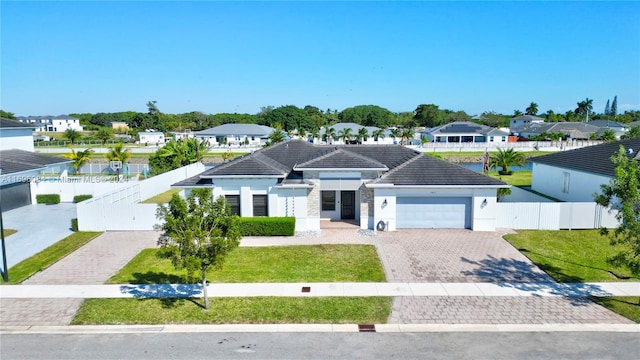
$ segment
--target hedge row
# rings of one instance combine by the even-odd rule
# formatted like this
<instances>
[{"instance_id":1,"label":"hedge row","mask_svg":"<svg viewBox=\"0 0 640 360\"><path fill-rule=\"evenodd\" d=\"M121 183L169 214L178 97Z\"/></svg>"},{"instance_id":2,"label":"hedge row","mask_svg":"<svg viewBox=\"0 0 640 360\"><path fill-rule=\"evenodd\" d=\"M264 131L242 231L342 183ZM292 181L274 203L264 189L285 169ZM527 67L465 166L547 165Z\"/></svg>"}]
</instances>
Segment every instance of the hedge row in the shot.
<instances>
[{"instance_id":1,"label":"hedge row","mask_svg":"<svg viewBox=\"0 0 640 360\"><path fill-rule=\"evenodd\" d=\"M93 197L92 196L91 194L84 194L82 195L78 195L74 196L73 201L73 203L78 203L82 201L87 200Z\"/></svg>"},{"instance_id":2,"label":"hedge row","mask_svg":"<svg viewBox=\"0 0 640 360\"><path fill-rule=\"evenodd\" d=\"M60 195L58 194L39 194L41 195L36 195L36 200L38 204L59 204L60 202Z\"/></svg>"},{"instance_id":3,"label":"hedge row","mask_svg":"<svg viewBox=\"0 0 640 360\"><path fill-rule=\"evenodd\" d=\"M239 222L242 236L293 236L295 233L295 217L240 217Z\"/></svg>"},{"instance_id":4,"label":"hedge row","mask_svg":"<svg viewBox=\"0 0 640 360\"><path fill-rule=\"evenodd\" d=\"M78 220L77 218L73 218L72 220L71 218L71 227L72 231L77 232L78 230Z\"/></svg>"}]
</instances>

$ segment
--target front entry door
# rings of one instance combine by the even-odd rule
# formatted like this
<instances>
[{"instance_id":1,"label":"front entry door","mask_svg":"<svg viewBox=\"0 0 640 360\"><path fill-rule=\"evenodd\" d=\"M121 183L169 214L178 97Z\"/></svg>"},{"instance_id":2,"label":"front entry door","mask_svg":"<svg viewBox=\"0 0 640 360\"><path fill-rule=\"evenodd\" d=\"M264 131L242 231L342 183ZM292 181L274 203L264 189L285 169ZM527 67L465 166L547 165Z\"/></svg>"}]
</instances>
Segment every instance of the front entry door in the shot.
<instances>
[{"instance_id":1,"label":"front entry door","mask_svg":"<svg viewBox=\"0 0 640 360\"><path fill-rule=\"evenodd\" d=\"M355 219L355 191L341 191L341 219Z\"/></svg>"}]
</instances>

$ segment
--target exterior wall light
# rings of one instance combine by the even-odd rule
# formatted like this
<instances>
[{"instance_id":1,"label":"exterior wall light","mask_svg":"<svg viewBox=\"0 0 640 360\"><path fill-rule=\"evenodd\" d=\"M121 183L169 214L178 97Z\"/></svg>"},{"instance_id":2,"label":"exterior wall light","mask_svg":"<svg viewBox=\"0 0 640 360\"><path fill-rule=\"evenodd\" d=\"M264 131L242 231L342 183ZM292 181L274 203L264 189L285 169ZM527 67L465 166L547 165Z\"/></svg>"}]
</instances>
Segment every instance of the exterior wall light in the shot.
<instances>
[{"instance_id":1,"label":"exterior wall light","mask_svg":"<svg viewBox=\"0 0 640 360\"><path fill-rule=\"evenodd\" d=\"M481 208L484 208L488 203L487 199L486 198L482 201L481 206Z\"/></svg>"}]
</instances>

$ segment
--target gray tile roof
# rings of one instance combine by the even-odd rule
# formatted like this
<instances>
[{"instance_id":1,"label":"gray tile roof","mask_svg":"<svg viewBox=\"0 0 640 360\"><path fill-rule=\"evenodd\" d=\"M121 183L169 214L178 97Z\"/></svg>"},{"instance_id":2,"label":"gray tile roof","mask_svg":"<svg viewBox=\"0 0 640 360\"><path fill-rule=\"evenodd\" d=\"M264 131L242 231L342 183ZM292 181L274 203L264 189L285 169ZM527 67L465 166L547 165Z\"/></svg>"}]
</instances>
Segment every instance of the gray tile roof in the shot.
<instances>
[{"instance_id":1,"label":"gray tile roof","mask_svg":"<svg viewBox=\"0 0 640 360\"><path fill-rule=\"evenodd\" d=\"M412 185L435 186L441 185L448 186L476 186L480 185L491 186L505 186L507 185L503 182L493 178L424 154L420 155L399 166L372 183L377 184Z\"/></svg>"},{"instance_id":2,"label":"gray tile roof","mask_svg":"<svg viewBox=\"0 0 640 360\"><path fill-rule=\"evenodd\" d=\"M2 175L11 174L40 169L43 169L51 165L70 163L70 159L59 157L43 155L28 151L15 149L6 150L0 151L0 168L2 171Z\"/></svg>"},{"instance_id":3,"label":"gray tile roof","mask_svg":"<svg viewBox=\"0 0 640 360\"><path fill-rule=\"evenodd\" d=\"M523 115L509 119L512 120L520 120L535 121L539 122L544 120L543 118L531 115Z\"/></svg>"},{"instance_id":4,"label":"gray tile roof","mask_svg":"<svg viewBox=\"0 0 640 360\"><path fill-rule=\"evenodd\" d=\"M335 148L334 150L328 153L297 165L293 168L297 170L312 169L369 169L388 170L388 168L383 164L377 161L347 150L344 148Z\"/></svg>"},{"instance_id":5,"label":"gray tile roof","mask_svg":"<svg viewBox=\"0 0 640 360\"><path fill-rule=\"evenodd\" d=\"M228 123L230 124L225 124L212 128L196 132L196 136L209 136L246 135L251 136L266 137L276 129L271 128L271 127L254 124L240 124Z\"/></svg>"},{"instance_id":6,"label":"gray tile roof","mask_svg":"<svg viewBox=\"0 0 640 360\"><path fill-rule=\"evenodd\" d=\"M573 139L588 139L592 133L596 133L600 128L592 125L576 122L561 122L557 123L539 123L529 124L522 127L514 128L513 131L516 132L531 134L536 134L538 135L544 132L551 133L562 133Z\"/></svg>"},{"instance_id":7,"label":"gray tile roof","mask_svg":"<svg viewBox=\"0 0 640 360\"><path fill-rule=\"evenodd\" d=\"M429 133L433 135L454 134L472 134L485 135L491 132L495 132L497 129L487 126L471 122L454 122L448 124L442 125L425 132ZM506 132L504 136L508 135Z\"/></svg>"},{"instance_id":8,"label":"gray tile roof","mask_svg":"<svg viewBox=\"0 0 640 360\"><path fill-rule=\"evenodd\" d=\"M38 126L23 123L19 121L14 120L5 118L0 118L0 128L16 128L14 129L21 128L30 128L32 129L37 127Z\"/></svg>"},{"instance_id":9,"label":"gray tile roof","mask_svg":"<svg viewBox=\"0 0 640 360\"><path fill-rule=\"evenodd\" d=\"M391 169L388 173L381 178L380 183L391 183L399 185L486 185L497 186L506 184L492 178L429 156L408 148L396 145L316 145L300 140L290 140L255 152L209 170L198 176L210 178L234 176L282 176L284 184L303 184L301 170L313 168L338 169ZM173 186L189 186L204 186L196 179L188 179Z\"/></svg>"},{"instance_id":10,"label":"gray tile roof","mask_svg":"<svg viewBox=\"0 0 640 360\"><path fill-rule=\"evenodd\" d=\"M628 158L640 161L640 137L586 147L578 149L531 158L530 162L587 172L611 177L615 176L614 165L609 158L616 153L621 145L627 149L631 149L633 153L628 153Z\"/></svg>"},{"instance_id":11,"label":"gray tile roof","mask_svg":"<svg viewBox=\"0 0 640 360\"><path fill-rule=\"evenodd\" d=\"M631 122L626 124L627 127L631 128L636 126L640 126L640 121L634 121L636 122Z\"/></svg>"},{"instance_id":12,"label":"gray tile roof","mask_svg":"<svg viewBox=\"0 0 640 360\"><path fill-rule=\"evenodd\" d=\"M186 179L171 185L173 187L185 187L189 188L198 187L210 187L214 184L213 183L212 179L208 178L201 178L201 174Z\"/></svg>"},{"instance_id":13,"label":"gray tile roof","mask_svg":"<svg viewBox=\"0 0 640 360\"><path fill-rule=\"evenodd\" d=\"M606 120L593 120L586 123L589 125L591 125L603 128L618 128L620 129L628 127L624 124L619 123L614 121Z\"/></svg>"}]
</instances>

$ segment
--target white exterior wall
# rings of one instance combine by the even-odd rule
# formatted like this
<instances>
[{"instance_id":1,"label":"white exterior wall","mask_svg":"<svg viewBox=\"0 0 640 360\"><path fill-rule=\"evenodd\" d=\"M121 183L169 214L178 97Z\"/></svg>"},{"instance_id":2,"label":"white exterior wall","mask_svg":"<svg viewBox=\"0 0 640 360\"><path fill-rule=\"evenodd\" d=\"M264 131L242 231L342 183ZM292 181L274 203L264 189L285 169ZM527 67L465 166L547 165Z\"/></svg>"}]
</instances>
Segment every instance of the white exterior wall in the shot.
<instances>
[{"instance_id":1,"label":"white exterior wall","mask_svg":"<svg viewBox=\"0 0 640 360\"><path fill-rule=\"evenodd\" d=\"M19 129L3 128L0 132L0 151L3 150L16 149L28 151L33 152L34 150L33 130L28 128L29 129Z\"/></svg>"},{"instance_id":2,"label":"white exterior wall","mask_svg":"<svg viewBox=\"0 0 640 360\"><path fill-rule=\"evenodd\" d=\"M551 166L534 162L532 174L532 188L533 190L560 200L570 202L593 202L594 198L593 194L601 192L600 185L609 183L610 178L605 176ZM568 174L568 191L564 192L563 187L565 180L565 173Z\"/></svg>"},{"instance_id":3,"label":"white exterior wall","mask_svg":"<svg viewBox=\"0 0 640 360\"><path fill-rule=\"evenodd\" d=\"M165 139L164 134L150 133L146 133L142 132L138 134L140 138L140 144L155 144L164 143Z\"/></svg>"},{"instance_id":4,"label":"white exterior wall","mask_svg":"<svg viewBox=\"0 0 640 360\"><path fill-rule=\"evenodd\" d=\"M603 227L612 228L618 226L618 222L615 218L615 212L610 212L594 203L582 202L547 203L534 202L528 203L501 203L496 204L498 205L498 218L497 227L503 228L520 229L543 230L578 229L597 229Z\"/></svg>"},{"instance_id":5,"label":"white exterior wall","mask_svg":"<svg viewBox=\"0 0 640 360\"><path fill-rule=\"evenodd\" d=\"M472 231L495 231L496 225L497 208L496 189L469 189L447 188L374 188L374 228L381 221L388 225L388 231L396 231L396 197L471 197L472 201L471 218ZM482 203L486 198L487 204L483 206ZM387 206L382 206L385 200L387 201Z\"/></svg>"},{"instance_id":6,"label":"white exterior wall","mask_svg":"<svg viewBox=\"0 0 640 360\"><path fill-rule=\"evenodd\" d=\"M51 129L48 131L63 132L70 129L79 131L83 131L83 127L80 124L80 119L53 119L48 121L47 129Z\"/></svg>"}]
</instances>

